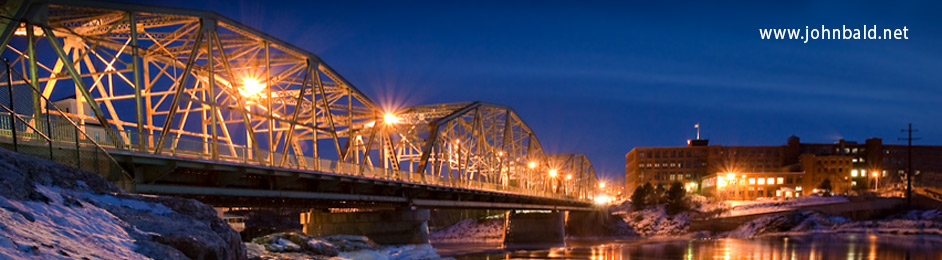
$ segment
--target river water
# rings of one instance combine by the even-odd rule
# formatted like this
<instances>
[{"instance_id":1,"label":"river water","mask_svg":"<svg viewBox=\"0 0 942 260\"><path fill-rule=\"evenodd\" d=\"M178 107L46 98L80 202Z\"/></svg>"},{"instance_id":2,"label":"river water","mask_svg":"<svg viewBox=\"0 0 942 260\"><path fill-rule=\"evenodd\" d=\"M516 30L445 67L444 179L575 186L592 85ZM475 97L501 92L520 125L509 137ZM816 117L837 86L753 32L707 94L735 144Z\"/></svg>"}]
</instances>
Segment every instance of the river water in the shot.
<instances>
[{"instance_id":1,"label":"river water","mask_svg":"<svg viewBox=\"0 0 942 260\"><path fill-rule=\"evenodd\" d=\"M781 260L804 259L814 260L821 259L844 259L849 260L864 259L869 260L942 259L942 241L937 237L907 236L899 235L835 234L817 234L811 235L768 237L751 239L706 239L684 240L632 240L597 242L577 242L567 243L567 247L542 250L522 251L506 251L499 249L499 245L490 244L436 245L440 254L454 257L459 260L533 259L645 260L650 259L685 259L689 260L744 259L764 259Z\"/></svg>"}]
</instances>

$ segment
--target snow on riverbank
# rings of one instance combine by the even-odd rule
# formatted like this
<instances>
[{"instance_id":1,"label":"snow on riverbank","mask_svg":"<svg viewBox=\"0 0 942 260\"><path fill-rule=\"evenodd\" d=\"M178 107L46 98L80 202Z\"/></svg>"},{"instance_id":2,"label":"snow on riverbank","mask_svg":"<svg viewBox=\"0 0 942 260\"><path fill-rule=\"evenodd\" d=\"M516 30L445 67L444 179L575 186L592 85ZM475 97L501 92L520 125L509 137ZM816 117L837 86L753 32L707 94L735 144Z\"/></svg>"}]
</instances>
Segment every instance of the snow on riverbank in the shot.
<instances>
[{"instance_id":1,"label":"snow on riverbank","mask_svg":"<svg viewBox=\"0 0 942 260\"><path fill-rule=\"evenodd\" d=\"M691 219L691 212L684 212L673 215L668 215L664 205L654 206L642 210L632 211L624 215L623 218L634 231L637 234L644 237L662 237L675 236L687 233Z\"/></svg>"},{"instance_id":2,"label":"snow on riverbank","mask_svg":"<svg viewBox=\"0 0 942 260\"><path fill-rule=\"evenodd\" d=\"M903 213L891 216L884 219L861 221L853 221L840 217L830 216L811 211L799 211L788 214L776 215L763 217L743 224L735 230L719 235L720 237L745 238L774 235L789 235L813 233L855 233L878 234L921 235L927 235L942 236L942 212L935 210L911 210Z\"/></svg>"},{"instance_id":3,"label":"snow on riverbank","mask_svg":"<svg viewBox=\"0 0 942 260\"><path fill-rule=\"evenodd\" d=\"M481 243L502 242L504 231L504 219L500 217L494 217L481 220L475 219L465 219L449 227L430 234L430 240L437 243Z\"/></svg>"},{"instance_id":4,"label":"snow on riverbank","mask_svg":"<svg viewBox=\"0 0 942 260\"><path fill-rule=\"evenodd\" d=\"M245 259L245 253L238 234L219 218L211 207L193 200L165 197L128 194L96 175L41 159L0 149L0 259Z\"/></svg>"},{"instance_id":5,"label":"snow on riverbank","mask_svg":"<svg viewBox=\"0 0 942 260\"><path fill-rule=\"evenodd\" d=\"M749 201L726 201L727 212L721 216L737 216L776 212L789 211L804 206L820 205L849 202L847 198L843 196L822 197L822 196L813 195L804 197L782 199L784 198L761 198L757 200Z\"/></svg>"},{"instance_id":6,"label":"snow on riverbank","mask_svg":"<svg viewBox=\"0 0 942 260\"><path fill-rule=\"evenodd\" d=\"M253 241L246 244L250 258L287 260L302 259L361 260L401 260L424 259L430 260L451 258L441 258L430 244L408 245L381 246L374 243L364 236L340 235L321 237L314 237L295 232L286 232L284 233L277 233L253 239Z\"/></svg>"}]
</instances>

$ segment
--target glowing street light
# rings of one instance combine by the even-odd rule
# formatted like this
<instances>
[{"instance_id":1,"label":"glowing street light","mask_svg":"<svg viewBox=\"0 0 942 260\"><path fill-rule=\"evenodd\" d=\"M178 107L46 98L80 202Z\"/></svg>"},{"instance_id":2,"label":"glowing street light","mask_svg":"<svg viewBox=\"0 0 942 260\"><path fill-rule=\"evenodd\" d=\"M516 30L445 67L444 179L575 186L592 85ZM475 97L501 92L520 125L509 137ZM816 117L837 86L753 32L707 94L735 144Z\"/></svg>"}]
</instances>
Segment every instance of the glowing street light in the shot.
<instances>
[{"instance_id":1,"label":"glowing street light","mask_svg":"<svg viewBox=\"0 0 942 260\"><path fill-rule=\"evenodd\" d=\"M261 82L257 79L253 77L249 76L242 79L241 83L242 83L241 87L238 90L241 95L245 97L253 97L258 95L261 91L265 89L265 84Z\"/></svg>"},{"instance_id":2,"label":"glowing street light","mask_svg":"<svg viewBox=\"0 0 942 260\"><path fill-rule=\"evenodd\" d=\"M572 174L567 174L566 176L566 180L571 180L572 178Z\"/></svg>"},{"instance_id":3,"label":"glowing street light","mask_svg":"<svg viewBox=\"0 0 942 260\"><path fill-rule=\"evenodd\" d=\"M606 185L606 184L605 182L601 182L598 184L599 188L600 188L604 189Z\"/></svg>"},{"instance_id":4,"label":"glowing street light","mask_svg":"<svg viewBox=\"0 0 942 260\"><path fill-rule=\"evenodd\" d=\"M399 117L391 113L386 113L383 118L386 125L390 125L399 123L401 120Z\"/></svg>"},{"instance_id":5,"label":"glowing street light","mask_svg":"<svg viewBox=\"0 0 942 260\"><path fill-rule=\"evenodd\" d=\"M875 178L874 185L874 190L877 191L879 187L879 178L880 176L878 171L874 170L872 173L873 177Z\"/></svg>"},{"instance_id":6,"label":"glowing street light","mask_svg":"<svg viewBox=\"0 0 942 260\"><path fill-rule=\"evenodd\" d=\"M532 169L536 168L537 164L536 166L536 162L531 161L528 163L528 167L531 169Z\"/></svg>"},{"instance_id":7,"label":"glowing street light","mask_svg":"<svg viewBox=\"0 0 942 260\"><path fill-rule=\"evenodd\" d=\"M557 170L555 169L550 169L549 172L549 176L553 178L555 178L557 175Z\"/></svg>"}]
</instances>

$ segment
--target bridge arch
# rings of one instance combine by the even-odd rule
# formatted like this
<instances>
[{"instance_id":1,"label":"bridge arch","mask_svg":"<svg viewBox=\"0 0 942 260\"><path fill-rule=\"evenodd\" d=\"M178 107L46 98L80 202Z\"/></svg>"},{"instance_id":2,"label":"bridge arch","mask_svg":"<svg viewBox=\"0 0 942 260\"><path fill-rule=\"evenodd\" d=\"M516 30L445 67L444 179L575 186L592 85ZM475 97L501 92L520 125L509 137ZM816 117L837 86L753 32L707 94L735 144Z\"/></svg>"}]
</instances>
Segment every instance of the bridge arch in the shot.
<instances>
[{"instance_id":1,"label":"bridge arch","mask_svg":"<svg viewBox=\"0 0 942 260\"><path fill-rule=\"evenodd\" d=\"M546 154L532 129L508 106L478 102L469 102L416 106L393 112L383 110L370 98L314 54L214 12L123 3L76 0L11 0L1 4L0 51L24 77L13 84L32 90L31 102L17 103L18 107L31 107L28 113L37 118L42 114L75 121L83 132L102 131L100 143L132 163L141 154L164 160L192 159L213 165L198 169L204 177L219 173L213 184L222 187L291 187L301 192L306 186L292 187L288 181L273 181L275 171L289 169L293 175L324 173L354 175L446 186L463 185L473 189L568 199L587 199L577 191L589 189L583 179L591 177L585 167L571 167L563 157ZM193 186L191 176L175 171L175 166L135 176L137 183ZM74 109L48 109L42 100L56 100L73 98ZM578 176L577 188L563 190L560 181L571 175ZM238 170L220 174L219 163L241 163Z\"/></svg>"}]
</instances>

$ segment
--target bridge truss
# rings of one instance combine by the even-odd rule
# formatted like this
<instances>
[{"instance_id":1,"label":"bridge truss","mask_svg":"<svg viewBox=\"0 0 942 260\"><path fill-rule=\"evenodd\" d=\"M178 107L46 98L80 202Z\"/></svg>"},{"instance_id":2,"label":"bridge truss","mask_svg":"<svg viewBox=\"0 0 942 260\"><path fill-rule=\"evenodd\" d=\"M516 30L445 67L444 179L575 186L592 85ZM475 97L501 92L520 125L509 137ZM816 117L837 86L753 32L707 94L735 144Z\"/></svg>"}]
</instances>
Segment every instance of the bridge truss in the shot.
<instances>
[{"instance_id":1,"label":"bridge truss","mask_svg":"<svg viewBox=\"0 0 942 260\"><path fill-rule=\"evenodd\" d=\"M316 55L212 12L129 4L73 0L7 1L1 8L0 35L2 54L26 79L13 84L33 86L32 115L38 117L43 111L76 121L83 132L101 132L99 143L118 151L159 156L195 158L212 161L239 162L259 166L328 172L497 190L540 190L543 195L588 200L592 195L586 192L595 183L591 165L583 154L578 168L562 157L546 155L533 132L510 107L477 102L417 106L397 111L385 111ZM40 100L71 100L71 109L48 110ZM556 176L577 176L570 189L562 189ZM136 179L140 183L160 182L159 176Z\"/></svg>"}]
</instances>

